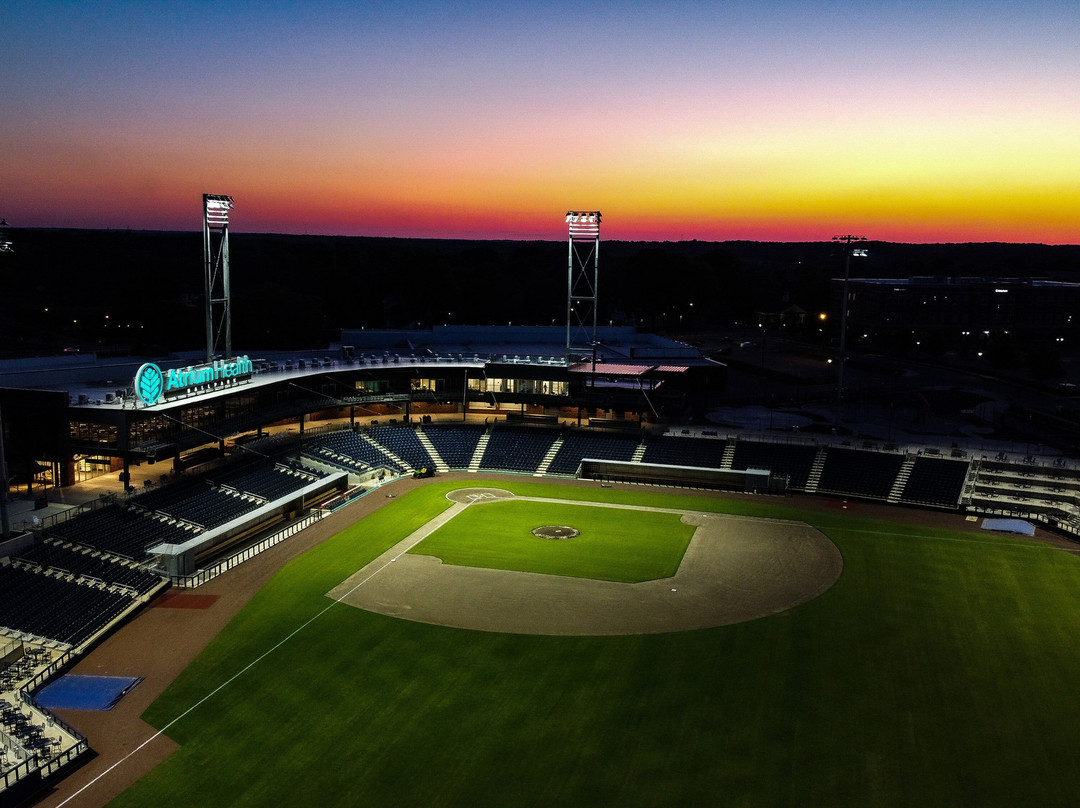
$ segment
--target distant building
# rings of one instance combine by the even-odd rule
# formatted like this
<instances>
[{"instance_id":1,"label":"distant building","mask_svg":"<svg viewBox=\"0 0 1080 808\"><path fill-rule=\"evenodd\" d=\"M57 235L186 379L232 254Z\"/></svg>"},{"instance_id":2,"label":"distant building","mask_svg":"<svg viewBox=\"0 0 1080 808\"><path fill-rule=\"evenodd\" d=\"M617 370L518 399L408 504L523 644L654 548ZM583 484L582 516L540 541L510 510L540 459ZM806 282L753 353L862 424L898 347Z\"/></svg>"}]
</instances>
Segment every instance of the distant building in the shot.
<instances>
[{"instance_id":1,"label":"distant building","mask_svg":"<svg viewBox=\"0 0 1080 808\"><path fill-rule=\"evenodd\" d=\"M850 279L848 283L848 329L885 334L916 330L923 334L955 332L957 336L969 332L1035 334L1051 336L1075 333L1080 326L1080 284L1045 280L1016 278L950 277L914 277L910 278L868 278ZM833 279L831 289L831 309L838 322L841 311L844 279Z\"/></svg>"}]
</instances>

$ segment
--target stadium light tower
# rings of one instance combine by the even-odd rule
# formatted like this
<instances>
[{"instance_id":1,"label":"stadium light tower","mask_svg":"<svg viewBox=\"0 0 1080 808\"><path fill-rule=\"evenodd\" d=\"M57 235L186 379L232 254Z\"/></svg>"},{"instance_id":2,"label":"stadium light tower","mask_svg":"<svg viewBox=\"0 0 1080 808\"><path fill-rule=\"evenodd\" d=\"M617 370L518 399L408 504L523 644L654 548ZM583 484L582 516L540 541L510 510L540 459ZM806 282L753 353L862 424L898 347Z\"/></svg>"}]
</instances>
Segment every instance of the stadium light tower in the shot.
<instances>
[{"instance_id":1,"label":"stadium light tower","mask_svg":"<svg viewBox=\"0 0 1080 808\"><path fill-rule=\"evenodd\" d=\"M11 526L8 502L9 496L8 475L5 457L4 428L2 414L0 414L0 538L7 538L11 533ZM6 234L6 230L0 230L0 252L13 253L13 245ZM8 224L5 217L0 222L0 227L7 228Z\"/></svg>"},{"instance_id":2,"label":"stadium light tower","mask_svg":"<svg viewBox=\"0 0 1080 808\"><path fill-rule=\"evenodd\" d=\"M844 243L845 247L844 281L843 280L840 332L836 412L835 418L836 426L840 425L843 396L844 376L844 370L846 359L846 339L849 296L850 261L852 257L867 257L867 250L863 248L856 248L851 245L856 243L866 241L866 237L859 235L832 236L833 241Z\"/></svg>"},{"instance_id":3,"label":"stadium light tower","mask_svg":"<svg viewBox=\"0 0 1080 808\"><path fill-rule=\"evenodd\" d=\"M599 236L601 216L600 211L568 211L566 215L569 230L566 359L571 363L584 352L592 356L594 364L596 347Z\"/></svg>"},{"instance_id":4,"label":"stadium light tower","mask_svg":"<svg viewBox=\"0 0 1080 808\"><path fill-rule=\"evenodd\" d=\"M203 194L203 222L206 335L206 363L212 362L219 344L223 339L225 358L232 358L231 325L231 300L229 270L228 228L229 212L234 206L233 199L224 195ZM215 314L219 318L215 324Z\"/></svg>"}]
</instances>

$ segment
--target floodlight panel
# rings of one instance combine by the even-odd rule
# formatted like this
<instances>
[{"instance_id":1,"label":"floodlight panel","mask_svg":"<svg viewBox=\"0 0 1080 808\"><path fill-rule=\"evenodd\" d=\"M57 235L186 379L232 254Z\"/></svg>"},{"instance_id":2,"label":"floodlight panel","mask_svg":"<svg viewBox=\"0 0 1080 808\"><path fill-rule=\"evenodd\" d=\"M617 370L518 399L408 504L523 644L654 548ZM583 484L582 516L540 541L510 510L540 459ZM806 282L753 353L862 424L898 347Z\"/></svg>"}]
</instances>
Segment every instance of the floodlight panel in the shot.
<instances>
[{"instance_id":1,"label":"floodlight panel","mask_svg":"<svg viewBox=\"0 0 1080 808\"><path fill-rule=\"evenodd\" d=\"M567 211L566 220L569 226L569 233L572 238L598 238L601 215L600 211Z\"/></svg>"},{"instance_id":2,"label":"floodlight panel","mask_svg":"<svg viewBox=\"0 0 1080 808\"><path fill-rule=\"evenodd\" d=\"M229 196L225 195L204 194L204 209L206 220L209 225L224 226L228 225L228 211L234 207L233 199Z\"/></svg>"}]
</instances>

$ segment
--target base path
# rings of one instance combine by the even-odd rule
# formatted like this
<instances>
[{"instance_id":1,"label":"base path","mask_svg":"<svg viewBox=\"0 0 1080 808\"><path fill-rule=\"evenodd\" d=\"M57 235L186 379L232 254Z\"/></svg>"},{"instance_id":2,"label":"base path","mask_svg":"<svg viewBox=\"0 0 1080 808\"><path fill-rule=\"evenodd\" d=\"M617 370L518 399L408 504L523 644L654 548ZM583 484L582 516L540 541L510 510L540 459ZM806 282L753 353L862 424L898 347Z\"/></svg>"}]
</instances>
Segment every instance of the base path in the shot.
<instances>
[{"instance_id":1,"label":"base path","mask_svg":"<svg viewBox=\"0 0 1080 808\"><path fill-rule=\"evenodd\" d=\"M697 528L674 577L633 584L510 571L446 565L437 558L407 551L466 507L483 507L483 503L507 497L508 492L469 488L450 495L457 504L362 569L327 594L333 599L373 612L420 622L484 631L550 635L610 635L660 633L733 624L781 612L819 596L839 578L843 564L839 550L822 533L800 522L678 511L683 521ZM576 506L635 508L573 501Z\"/></svg>"}]
</instances>

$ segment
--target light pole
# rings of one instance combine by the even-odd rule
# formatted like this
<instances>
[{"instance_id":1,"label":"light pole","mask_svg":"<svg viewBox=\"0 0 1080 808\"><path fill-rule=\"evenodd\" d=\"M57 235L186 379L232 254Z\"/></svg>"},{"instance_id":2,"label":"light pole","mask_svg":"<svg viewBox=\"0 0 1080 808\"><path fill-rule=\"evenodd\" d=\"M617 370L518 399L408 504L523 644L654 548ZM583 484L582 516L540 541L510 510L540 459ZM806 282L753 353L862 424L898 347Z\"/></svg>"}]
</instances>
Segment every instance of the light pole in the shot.
<instances>
[{"instance_id":1,"label":"light pole","mask_svg":"<svg viewBox=\"0 0 1080 808\"><path fill-rule=\"evenodd\" d=\"M4 430L2 415L0 413L0 537L7 538L11 532L10 519L8 501L9 496L8 477L5 455ZM6 231L0 231L0 252L13 252L13 245L6 235ZM8 224L5 218L0 220L0 227L7 228Z\"/></svg>"},{"instance_id":2,"label":"light pole","mask_svg":"<svg viewBox=\"0 0 1080 808\"><path fill-rule=\"evenodd\" d=\"M833 241L841 242L845 244L844 280L842 289L843 295L841 313L839 353L839 362L837 382L835 426L839 429L841 418L841 413L843 397L844 371L846 359L846 339L849 293L850 259L854 257L866 257L867 250L859 248L852 248L852 244L857 242L866 241L866 237L857 235L832 236Z\"/></svg>"},{"instance_id":3,"label":"light pole","mask_svg":"<svg viewBox=\"0 0 1080 808\"><path fill-rule=\"evenodd\" d=\"M226 195L203 194L204 274L205 297L206 357L207 365L213 361L220 337L224 336L224 356L227 360L232 358L231 328L231 300L228 234L229 212L234 206L232 198ZM220 319L215 327L215 312L220 312Z\"/></svg>"},{"instance_id":4,"label":"light pole","mask_svg":"<svg viewBox=\"0 0 1080 808\"><path fill-rule=\"evenodd\" d=\"M11 532L10 518L8 501L9 497L8 476L5 454L2 414L0 416L0 538L7 538Z\"/></svg>"}]
</instances>

